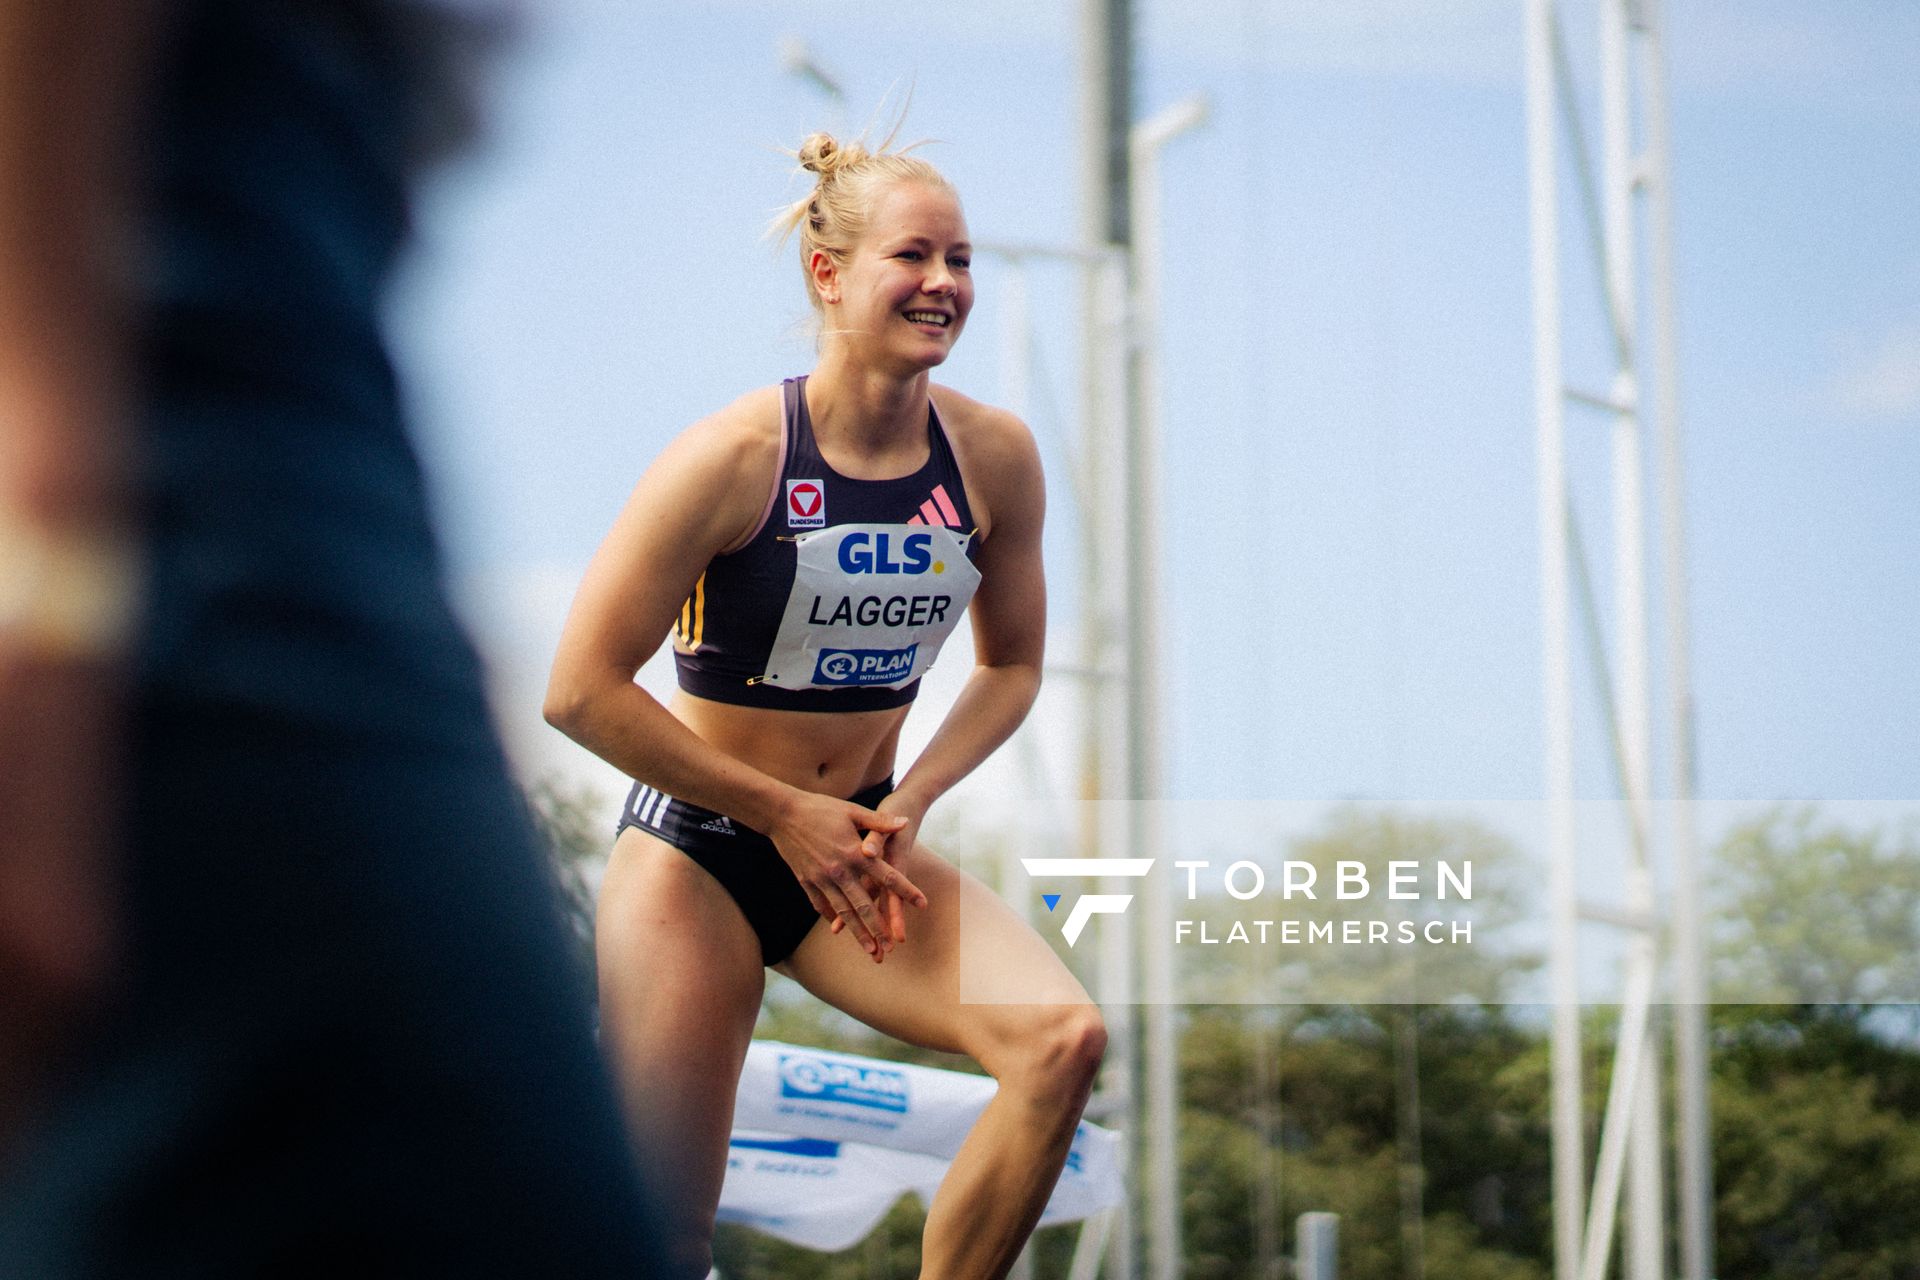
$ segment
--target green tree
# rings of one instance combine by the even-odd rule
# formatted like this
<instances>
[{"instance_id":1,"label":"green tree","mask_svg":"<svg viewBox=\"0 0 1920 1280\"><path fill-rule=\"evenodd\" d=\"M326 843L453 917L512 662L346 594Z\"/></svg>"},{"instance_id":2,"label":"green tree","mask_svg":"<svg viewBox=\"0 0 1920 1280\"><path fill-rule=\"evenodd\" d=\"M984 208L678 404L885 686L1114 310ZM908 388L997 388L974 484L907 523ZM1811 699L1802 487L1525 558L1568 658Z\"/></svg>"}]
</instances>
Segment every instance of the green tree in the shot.
<instances>
[{"instance_id":1,"label":"green tree","mask_svg":"<svg viewBox=\"0 0 1920 1280\"><path fill-rule=\"evenodd\" d=\"M603 800L590 788L568 788L553 777L542 777L524 789L525 800L557 883L563 915L574 945L589 973L593 967L595 903L597 887L613 842L603 818Z\"/></svg>"},{"instance_id":2,"label":"green tree","mask_svg":"<svg viewBox=\"0 0 1920 1280\"><path fill-rule=\"evenodd\" d=\"M1858 831L1824 821L1813 807L1777 808L1738 825L1718 847L1714 859L1713 990L1720 1002L1820 1005L1860 1011L1874 1002L1920 1002L1920 833L1911 822L1895 832L1876 827Z\"/></svg>"},{"instance_id":3,"label":"green tree","mask_svg":"<svg viewBox=\"0 0 1920 1280\"><path fill-rule=\"evenodd\" d=\"M1254 1219L1263 1198L1258 1179L1276 1180L1280 1235L1285 1243L1300 1212L1319 1210L1340 1213L1342 1280L1401 1280L1409 1274L1494 1280L1544 1280L1545 1184L1544 1074L1520 1072L1517 1081L1502 1078L1537 1049L1537 1034L1505 1022L1504 1011L1463 1008L1316 1006L1278 1010L1241 1006L1193 1009L1182 1042L1184 1223L1190 1275L1261 1276ZM1410 1148L1403 1141L1401 1103L1417 1100L1422 1118L1419 1177L1426 1200L1410 1232L1403 1195ZM1417 1025L1419 1092L1404 1095L1396 1037L1407 1020Z\"/></svg>"},{"instance_id":4,"label":"green tree","mask_svg":"<svg viewBox=\"0 0 1920 1280\"><path fill-rule=\"evenodd\" d=\"M1182 991L1189 999L1256 1003L1501 1002L1540 959L1514 937L1531 912L1526 862L1509 839L1470 818L1416 816L1350 805L1335 811L1320 829L1258 859L1265 876L1265 892L1243 902L1218 891L1224 863L1195 878L1200 897L1189 901L1182 883L1177 915L1206 924L1208 937L1223 940L1238 921L1250 942L1181 946ZM1398 941L1402 921L1418 930L1461 922L1471 925L1471 941ZM1416 866L1417 899L1389 898L1389 879L1393 862ZM1339 898L1338 873L1342 864L1360 864L1369 887L1364 897ZM1284 893L1287 862L1313 868L1312 896ZM1436 867L1443 862L1471 880L1471 898L1463 898L1449 882L1444 899ZM1395 941L1349 943L1339 940L1350 923L1363 939L1371 922L1384 922ZM1313 926L1331 927L1334 941L1317 940ZM1272 919L1264 943L1252 921ZM1295 926L1295 941L1285 941L1288 922Z\"/></svg>"},{"instance_id":5,"label":"green tree","mask_svg":"<svg viewBox=\"0 0 1920 1280\"><path fill-rule=\"evenodd\" d=\"M1872 1075L1836 1064L1802 1070L1776 1045L1764 1070L1749 1054L1744 1069L1719 1073L1714 1081L1713 1129L1718 1257L1723 1275L1765 1280L1904 1280L1920 1274L1920 1112L1888 1103ZM1903 1066L1910 1079L1916 1071L1910 1052Z\"/></svg>"}]
</instances>

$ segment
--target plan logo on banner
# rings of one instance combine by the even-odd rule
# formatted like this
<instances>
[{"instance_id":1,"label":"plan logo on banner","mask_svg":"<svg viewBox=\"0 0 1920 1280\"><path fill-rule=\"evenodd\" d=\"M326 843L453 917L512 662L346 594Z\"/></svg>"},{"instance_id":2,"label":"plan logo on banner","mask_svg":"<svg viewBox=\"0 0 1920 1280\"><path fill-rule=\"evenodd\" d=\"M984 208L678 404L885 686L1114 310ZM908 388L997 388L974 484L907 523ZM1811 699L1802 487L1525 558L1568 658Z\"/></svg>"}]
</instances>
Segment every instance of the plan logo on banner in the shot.
<instances>
[{"instance_id":1,"label":"plan logo on banner","mask_svg":"<svg viewBox=\"0 0 1920 1280\"><path fill-rule=\"evenodd\" d=\"M805 479L786 481L787 522L790 529L822 529L826 527L826 519L823 484L818 480Z\"/></svg>"},{"instance_id":2,"label":"plan logo on banner","mask_svg":"<svg viewBox=\"0 0 1920 1280\"><path fill-rule=\"evenodd\" d=\"M1062 858L1022 858L1022 863L1030 875L1038 879L1070 878L1091 879L1106 877L1140 878L1148 874L1155 859ZM1093 914L1122 914L1133 899L1131 894L1087 894L1076 899L1069 911L1061 932L1070 947L1074 946ZM1049 911L1055 910L1061 898L1060 894L1043 894Z\"/></svg>"},{"instance_id":3,"label":"plan logo on banner","mask_svg":"<svg viewBox=\"0 0 1920 1280\"><path fill-rule=\"evenodd\" d=\"M810 1055L780 1054L778 1066L782 1097L841 1103L899 1113L907 1112L909 1103L908 1078L904 1072Z\"/></svg>"}]
</instances>

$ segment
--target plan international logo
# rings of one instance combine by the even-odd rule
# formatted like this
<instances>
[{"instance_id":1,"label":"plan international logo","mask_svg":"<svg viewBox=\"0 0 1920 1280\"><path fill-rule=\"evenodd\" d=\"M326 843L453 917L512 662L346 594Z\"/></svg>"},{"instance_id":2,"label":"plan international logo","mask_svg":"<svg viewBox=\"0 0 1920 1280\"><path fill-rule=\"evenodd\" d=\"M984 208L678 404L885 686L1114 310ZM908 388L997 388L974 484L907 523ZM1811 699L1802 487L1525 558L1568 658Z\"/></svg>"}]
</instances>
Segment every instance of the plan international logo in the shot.
<instances>
[{"instance_id":1,"label":"plan international logo","mask_svg":"<svg viewBox=\"0 0 1920 1280\"><path fill-rule=\"evenodd\" d=\"M839 1103L903 1114L909 1109L909 1083L905 1072L813 1055L781 1054L778 1063L782 1098Z\"/></svg>"},{"instance_id":2,"label":"plan international logo","mask_svg":"<svg viewBox=\"0 0 1920 1280\"><path fill-rule=\"evenodd\" d=\"M1029 874L1037 879L1122 877L1139 878L1146 876L1154 863L1154 859L1057 858L1022 858L1022 863ZM1093 914L1122 914L1134 898L1132 894L1087 894L1076 899L1069 911L1061 931L1069 947L1074 946ZM1042 894L1050 912L1058 907L1062 894Z\"/></svg>"}]
</instances>

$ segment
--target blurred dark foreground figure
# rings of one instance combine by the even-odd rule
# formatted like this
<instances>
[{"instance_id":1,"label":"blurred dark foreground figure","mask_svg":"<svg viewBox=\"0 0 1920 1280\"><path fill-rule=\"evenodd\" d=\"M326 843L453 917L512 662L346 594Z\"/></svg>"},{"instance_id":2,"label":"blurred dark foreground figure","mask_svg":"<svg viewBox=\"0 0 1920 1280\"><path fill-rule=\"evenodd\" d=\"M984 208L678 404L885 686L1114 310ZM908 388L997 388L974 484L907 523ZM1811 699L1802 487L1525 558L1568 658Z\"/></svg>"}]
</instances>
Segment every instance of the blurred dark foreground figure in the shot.
<instances>
[{"instance_id":1,"label":"blurred dark foreground figure","mask_svg":"<svg viewBox=\"0 0 1920 1280\"><path fill-rule=\"evenodd\" d=\"M445 607L418 471L375 318L381 288L406 226L406 178L460 132L459 38L478 29L475 4L436 0L0 0L0 1277L307 1274L648 1275L643 1209L620 1120L591 1039L586 991L561 942L550 881L487 716L475 657Z\"/></svg>"}]
</instances>

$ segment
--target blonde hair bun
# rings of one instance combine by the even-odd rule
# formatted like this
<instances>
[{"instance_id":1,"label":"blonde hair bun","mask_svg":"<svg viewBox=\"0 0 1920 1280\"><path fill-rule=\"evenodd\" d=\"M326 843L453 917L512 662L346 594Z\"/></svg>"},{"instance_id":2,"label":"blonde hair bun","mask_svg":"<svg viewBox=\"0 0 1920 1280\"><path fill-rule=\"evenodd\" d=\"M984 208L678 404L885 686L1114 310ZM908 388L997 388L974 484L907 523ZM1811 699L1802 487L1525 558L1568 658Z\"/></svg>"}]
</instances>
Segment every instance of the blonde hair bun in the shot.
<instances>
[{"instance_id":1,"label":"blonde hair bun","mask_svg":"<svg viewBox=\"0 0 1920 1280\"><path fill-rule=\"evenodd\" d=\"M836 172L856 165L867 156L866 149L858 141L843 145L827 132L815 132L803 142L796 157L802 169L820 175L822 182L831 179Z\"/></svg>"}]
</instances>

